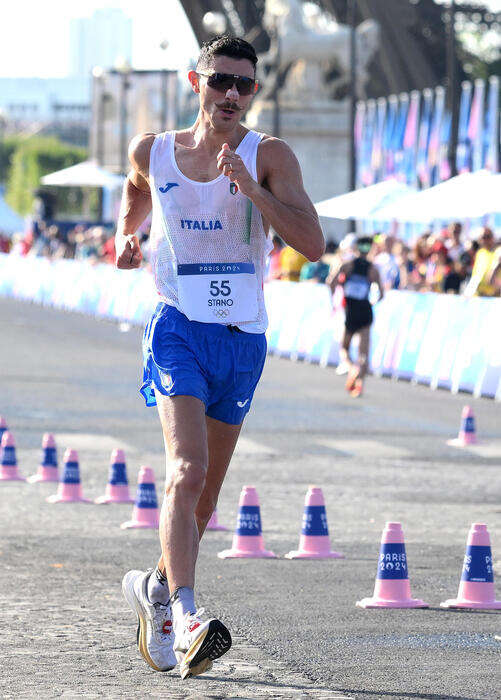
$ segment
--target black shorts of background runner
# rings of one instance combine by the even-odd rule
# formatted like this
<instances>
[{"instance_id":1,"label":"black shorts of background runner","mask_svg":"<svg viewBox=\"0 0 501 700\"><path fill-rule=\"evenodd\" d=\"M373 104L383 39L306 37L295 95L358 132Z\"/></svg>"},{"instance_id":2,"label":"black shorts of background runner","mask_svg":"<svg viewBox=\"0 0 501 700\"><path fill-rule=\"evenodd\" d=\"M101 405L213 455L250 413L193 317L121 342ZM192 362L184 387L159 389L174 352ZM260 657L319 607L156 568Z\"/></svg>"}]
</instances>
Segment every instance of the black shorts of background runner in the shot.
<instances>
[{"instance_id":1,"label":"black shorts of background runner","mask_svg":"<svg viewBox=\"0 0 501 700\"><path fill-rule=\"evenodd\" d=\"M372 306L368 300L359 300L346 298L345 317L345 326L347 331L354 333L367 326L370 326L373 322L373 317Z\"/></svg>"}]
</instances>

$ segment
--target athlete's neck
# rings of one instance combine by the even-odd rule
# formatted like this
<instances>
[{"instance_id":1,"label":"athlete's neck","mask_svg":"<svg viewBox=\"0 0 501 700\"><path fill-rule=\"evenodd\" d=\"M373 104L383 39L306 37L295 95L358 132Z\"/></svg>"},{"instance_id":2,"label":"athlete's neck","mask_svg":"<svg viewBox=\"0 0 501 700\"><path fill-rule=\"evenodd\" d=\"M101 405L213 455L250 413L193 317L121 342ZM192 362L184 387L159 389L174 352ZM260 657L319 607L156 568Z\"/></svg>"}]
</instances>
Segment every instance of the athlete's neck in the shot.
<instances>
[{"instance_id":1,"label":"athlete's neck","mask_svg":"<svg viewBox=\"0 0 501 700\"><path fill-rule=\"evenodd\" d=\"M211 155L217 155L221 149L224 143L228 143L231 149L235 150L238 146L247 132L248 131L244 126L239 123L235 125L235 128L230 131L216 131L212 125L204 120L203 115L199 113L196 121L190 130L193 141L192 147L205 151Z\"/></svg>"}]
</instances>

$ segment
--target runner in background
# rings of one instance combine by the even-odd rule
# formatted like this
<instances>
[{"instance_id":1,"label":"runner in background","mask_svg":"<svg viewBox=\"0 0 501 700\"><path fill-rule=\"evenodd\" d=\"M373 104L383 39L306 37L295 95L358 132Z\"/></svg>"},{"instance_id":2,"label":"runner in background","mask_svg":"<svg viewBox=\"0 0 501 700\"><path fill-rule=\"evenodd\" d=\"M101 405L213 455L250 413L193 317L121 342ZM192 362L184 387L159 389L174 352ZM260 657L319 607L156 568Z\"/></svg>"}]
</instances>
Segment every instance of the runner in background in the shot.
<instances>
[{"instance_id":1,"label":"runner in background","mask_svg":"<svg viewBox=\"0 0 501 700\"><path fill-rule=\"evenodd\" d=\"M343 264L337 273L327 280L333 294L338 284L343 285L345 301L345 327L340 350L340 364L343 363L349 367L346 385L347 391L354 397L359 397L363 390L363 381L368 369L368 364L370 341L370 328L373 321L372 307L369 298L371 283L378 284L380 301L383 297L384 293L377 267L366 259L373 242L371 237L359 237L356 242L357 251L353 260ZM350 356L350 346L353 338L357 333L359 337L358 356L357 363L352 362Z\"/></svg>"}]
</instances>

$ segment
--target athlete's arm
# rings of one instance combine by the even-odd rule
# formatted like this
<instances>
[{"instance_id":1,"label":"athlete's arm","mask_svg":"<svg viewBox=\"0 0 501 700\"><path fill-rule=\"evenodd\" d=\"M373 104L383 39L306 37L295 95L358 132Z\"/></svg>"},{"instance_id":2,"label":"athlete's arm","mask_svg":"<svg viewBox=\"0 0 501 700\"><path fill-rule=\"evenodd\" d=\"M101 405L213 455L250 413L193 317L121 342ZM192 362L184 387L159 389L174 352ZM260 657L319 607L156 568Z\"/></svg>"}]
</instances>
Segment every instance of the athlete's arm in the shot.
<instances>
[{"instance_id":1,"label":"athlete's arm","mask_svg":"<svg viewBox=\"0 0 501 700\"><path fill-rule=\"evenodd\" d=\"M120 211L115 238L116 260L116 266L121 269L131 269L139 267L142 259L142 255L138 239L135 233L151 210L151 194L148 180L149 166L149 157L152 143L155 138L154 134L144 134L134 138L129 147L129 159L133 167L124 184Z\"/></svg>"},{"instance_id":2,"label":"athlete's arm","mask_svg":"<svg viewBox=\"0 0 501 700\"><path fill-rule=\"evenodd\" d=\"M339 282L340 277L342 274L346 275L349 264L346 263L339 266L338 270L334 273L329 274L326 280L326 283L330 288L333 294Z\"/></svg>"},{"instance_id":3,"label":"athlete's arm","mask_svg":"<svg viewBox=\"0 0 501 700\"><path fill-rule=\"evenodd\" d=\"M218 156L218 167L233 181L237 183L241 192L251 199L262 215L271 225L275 231L284 241L311 261L317 261L325 251L325 242L316 211L304 189L300 167L296 157L288 145L279 139L267 138L262 141L258 150L258 169L263 175L263 187L252 178L238 155L228 150L222 150ZM231 171L223 166L230 165Z\"/></svg>"},{"instance_id":4,"label":"athlete's arm","mask_svg":"<svg viewBox=\"0 0 501 700\"><path fill-rule=\"evenodd\" d=\"M369 271L369 277L370 281L377 284L379 292L379 301L383 300L384 294L384 289L381 280L379 272L376 266L372 264Z\"/></svg>"}]
</instances>

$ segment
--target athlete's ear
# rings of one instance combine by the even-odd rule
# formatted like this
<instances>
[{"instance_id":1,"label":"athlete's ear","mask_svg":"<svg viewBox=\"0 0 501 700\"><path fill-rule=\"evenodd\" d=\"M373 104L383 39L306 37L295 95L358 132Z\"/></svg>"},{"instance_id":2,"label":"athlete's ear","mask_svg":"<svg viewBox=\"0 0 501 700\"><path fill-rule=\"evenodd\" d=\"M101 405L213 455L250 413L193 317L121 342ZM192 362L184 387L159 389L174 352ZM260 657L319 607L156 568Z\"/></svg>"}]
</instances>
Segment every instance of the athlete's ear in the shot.
<instances>
[{"instance_id":1,"label":"athlete's ear","mask_svg":"<svg viewBox=\"0 0 501 700\"><path fill-rule=\"evenodd\" d=\"M199 77L195 70L191 70L188 74L188 78L192 86L192 88L195 93L199 93L200 89L199 84Z\"/></svg>"}]
</instances>

